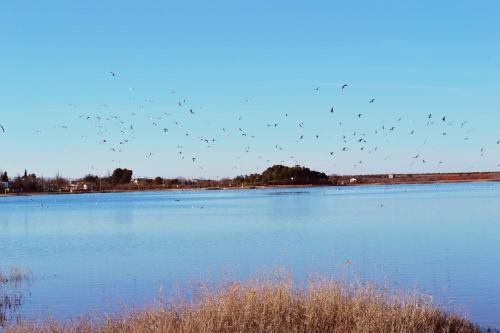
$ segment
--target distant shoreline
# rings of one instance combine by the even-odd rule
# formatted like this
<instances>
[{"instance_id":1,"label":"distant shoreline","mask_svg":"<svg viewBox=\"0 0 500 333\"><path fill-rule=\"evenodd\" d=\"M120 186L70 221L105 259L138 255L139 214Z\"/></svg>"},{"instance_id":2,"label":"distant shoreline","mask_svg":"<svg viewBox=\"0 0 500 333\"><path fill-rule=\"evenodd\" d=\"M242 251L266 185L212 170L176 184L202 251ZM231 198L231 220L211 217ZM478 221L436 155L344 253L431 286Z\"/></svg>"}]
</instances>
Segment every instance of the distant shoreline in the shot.
<instances>
[{"instance_id":1,"label":"distant shoreline","mask_svg":"<svg viewBox=\"0 0 500 333\"><path fill-rule=\"evenodd\" d=\"M272 189L277 189L281 188L285 189L294 188L340 187L374 186L409 185L445 184L454 183L475 183L500 182L500 173L484 173L491 175L498 175L498 177L491 178L445 179L447 178L430 180L430 179L407 180L402 180L395 178L390 179L386 177L382 182L378 175L343 176L339 176L345 179L361 179L360 181L350 182L343 184L308 184L296 185L292 184L278 185L254 185L226 187L190 187L168 188L153 188L131 189L101 190L103 191L76 191L46 192L14 193L0 194L0 197L35 196L42 195L86 194L126 193L155 192L197 191L212 191L235 190ZM442 174L415 174L407 176L437 176ZM363 177L367 177L371 181L362 181ZM448 175L461 175L459 174L445 174Z\"/></svg>"},{"instance_id":2,"label":"distant shoreline","mask_svg":"<svg viewBox=\"0 0 500 333\"><path fill-rule=\"evenodd\" d=\"M54 195L77 194L95 194L118 193L130 193L153 192L171 192L194 191L212 191L235 190L249 190L256 189L279 188L302 188L325 187L336 187L336 185L327 184L325 185L318 185L306 184L304 185L270 185L262 186L264 185L255 186L213 187L193 187L171 188L147 188L141 189L113 190L91 191L77 191L71 192L67 191L63 192L33 192L0 194L0 197L32 196L43 195Z\"/></svg>"}]
</instances>

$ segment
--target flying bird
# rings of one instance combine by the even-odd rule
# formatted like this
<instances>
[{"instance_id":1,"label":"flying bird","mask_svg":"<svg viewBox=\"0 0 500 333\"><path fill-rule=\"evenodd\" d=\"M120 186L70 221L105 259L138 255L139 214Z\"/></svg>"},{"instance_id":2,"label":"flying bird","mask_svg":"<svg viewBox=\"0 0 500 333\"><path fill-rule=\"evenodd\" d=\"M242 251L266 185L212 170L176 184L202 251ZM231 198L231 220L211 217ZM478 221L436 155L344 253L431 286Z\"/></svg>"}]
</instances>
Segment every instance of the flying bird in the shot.
<instances>
[{"instance_id":1,"label":"flying bird","mask_svg":"<svg viewBox=\"0 0 500 333\"><path fill-rule=\"evenodd\" d=\"M346 88L347 86L348 88L348 84L343 84L341 87L342 90Z\"/></svg>"},{"instance_id":2,"label":"flying bird","mask_svg":"<svg viewBox=\"0 0 500 333\"><path fill-rule=\"evenodd\" d=\"M369 99L369 103L373 103L375 100L373 97L370 101Z\"/></svg>"},{"instance_id":3,"label":"flying bird","mask_svg":"<svg viewBox=\"0 0 500 333\"><path fill-rule=\"evenodd\" d=\"M3 130L1 131L5 133L5 128L1 125L0 124L0 129Z\"/></svg>"}]
</instances>

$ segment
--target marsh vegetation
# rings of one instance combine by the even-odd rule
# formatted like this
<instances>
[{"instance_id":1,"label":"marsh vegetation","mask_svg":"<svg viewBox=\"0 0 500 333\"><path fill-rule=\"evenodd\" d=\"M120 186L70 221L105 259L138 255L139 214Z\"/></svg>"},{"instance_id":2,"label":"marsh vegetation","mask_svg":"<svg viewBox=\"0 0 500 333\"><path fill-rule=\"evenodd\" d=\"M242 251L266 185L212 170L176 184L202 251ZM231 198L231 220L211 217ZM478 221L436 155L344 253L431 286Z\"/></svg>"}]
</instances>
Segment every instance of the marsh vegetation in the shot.
<instances>
[{"instance_id":1,"label":"marsh vegetation","mask_svg":"<svg viewBox=\"0 0 500 333\"><path fill-rule=\"evenodd\" d=\"M23 299L23 293L22 284L28 284L30 279L30 275L28 272L18 268L12 268L6 271L0 270L0 327L6 325L8 320L12 320L16 315L17 311L21 306Z\"/></svg>"},{"instance_id":2,"label":"marsh vegetation","mask_svg":"<svg viewBox=\"0 0 500 333\"><path fill-rule=\"evenodd\" d=\"M197 289L192 301L186 301L180 296L169 302L160 301L141 310L129 311L105 317L89 316L69 323L65 323L49 320L41 323L21 322L5 330L11 333L48 332L79 332L83 333L100 332L228 332L399 332L480 332L479 328L460 315L444 311L434 305L430 297L414 293L395 293L366 284L358 283L353 284L333 280L315 279L297 287L288 276L279 275L268 278L253 279L244 283L236 282L228 282L215 288L206 286Z\"/></svg>"}]
</instances>

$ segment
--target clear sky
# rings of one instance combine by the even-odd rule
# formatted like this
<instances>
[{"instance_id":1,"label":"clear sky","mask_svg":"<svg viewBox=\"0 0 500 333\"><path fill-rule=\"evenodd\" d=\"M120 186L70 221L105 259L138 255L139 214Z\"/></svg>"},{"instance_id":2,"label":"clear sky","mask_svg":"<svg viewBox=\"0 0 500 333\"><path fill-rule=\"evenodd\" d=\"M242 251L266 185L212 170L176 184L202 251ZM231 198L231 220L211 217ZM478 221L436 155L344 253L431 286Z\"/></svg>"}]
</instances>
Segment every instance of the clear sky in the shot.
<instances>
[{"instance_id":1,"label":"clear sky","mask_svg":"<svg viewBox=\"0 0 500 333\"><path fill-rule=\"evenodd\" d=\"M179 1L3 1L0 11L0 123L6 130L0 132L0 168L14 175L27 171L50 177L58 173L73 178L88 173L103 175L117 167L131 167L137 176L221 177L260 171L272 164L302 164L328 173L431 172L500 169L500 30L499 1Z\"/></svg>"}]
</instances>

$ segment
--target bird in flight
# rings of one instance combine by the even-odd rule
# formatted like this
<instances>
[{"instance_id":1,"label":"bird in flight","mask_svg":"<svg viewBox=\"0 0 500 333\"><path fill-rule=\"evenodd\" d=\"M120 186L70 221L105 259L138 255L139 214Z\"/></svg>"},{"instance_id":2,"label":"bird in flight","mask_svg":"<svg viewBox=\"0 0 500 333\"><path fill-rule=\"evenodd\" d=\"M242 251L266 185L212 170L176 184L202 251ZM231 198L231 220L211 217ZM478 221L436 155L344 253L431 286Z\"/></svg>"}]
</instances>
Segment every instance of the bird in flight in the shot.
<instances>
[{"instance_id":1,"label":"bird in flight","mask_svg":"<svg viewBox=\"0 0 500 333\"><path fill-rule=\"evenodd\" d=\"M348 88L348 84L343 84L341 87L342 90L346 88L347 86Z\"/></svg>"},{"instance_id":2,"label":"bird in flight","mask_svg":"<svg viewBox=\"0 0 500 333\"><path fill-rule=\"evenodd\" d=\"M312 90L316 91L319 91L320 87L317 87Z\"/></svg>"},{"instance_id":3,"label":"bird in flight","mask_svg":"<svg viewBox=\"0 0 500 333\"><path fill-rule=\"evenodd\" d=\"M5 128L1 125L0 124L0 129L3 130L1 131L5 133Z\"/></svg>"},{"instance_id":4,"label":"bird in flight","mask_svg":"<svg viewBox=\"0 0 500 333\"><path fill-rule=\"evenodd\" d=\"M372 103L376 100L373 98L369 100L369 103Z\"/></svg>"},{"instance_id":5,"label":"bird in flight","mask_svg":"<svg viewBox=\"0 0 500 333\"><path fill-rule=\"evenodd\" d=\"M111 71L110 74L112 77L115 77L116 75L117 74Z\"/></svg>"},{"instance_id":6,"label":"bird in flight","mask_svg":"<svg viewBox=\"0 0 500 333\"><path fill-rule=\"evenodd\" d=\"M334 113L334 108L332 107L331 106L330 113Z\"/></svg>"}]
</instances>

